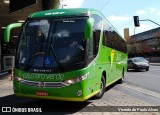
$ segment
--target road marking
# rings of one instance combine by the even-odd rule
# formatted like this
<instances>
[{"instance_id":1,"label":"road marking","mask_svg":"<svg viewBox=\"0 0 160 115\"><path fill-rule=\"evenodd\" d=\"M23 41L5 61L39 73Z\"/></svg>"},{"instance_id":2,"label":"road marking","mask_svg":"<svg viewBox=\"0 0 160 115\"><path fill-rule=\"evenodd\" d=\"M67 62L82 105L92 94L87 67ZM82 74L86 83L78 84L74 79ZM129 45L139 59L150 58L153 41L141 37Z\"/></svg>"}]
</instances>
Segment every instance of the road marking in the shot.
<instances>
[{"instance_id":1,"label":"road marking","mask_svg":"<svg viewBox=\"0 0 160 115\"><path fill-rule=\"evenodd\" d=\"M148 74L137 73L133 73L135 74L144 75L154 77L160 77L160 76L156 75Z\"/></svg>"},{"instance_id":2,"label":"road marking","mask_svg":"<svg viewBox=\"0 0 160 115\"><path fill-rule=\"evenodd\" d=\"M148 95L155 97L160 98L160 93L157 93L157 92L146 89L139 87L127 84L128 83L119 84L123 87L125 87L130 89L135 90Z\"/></svg>"}]
</instances>

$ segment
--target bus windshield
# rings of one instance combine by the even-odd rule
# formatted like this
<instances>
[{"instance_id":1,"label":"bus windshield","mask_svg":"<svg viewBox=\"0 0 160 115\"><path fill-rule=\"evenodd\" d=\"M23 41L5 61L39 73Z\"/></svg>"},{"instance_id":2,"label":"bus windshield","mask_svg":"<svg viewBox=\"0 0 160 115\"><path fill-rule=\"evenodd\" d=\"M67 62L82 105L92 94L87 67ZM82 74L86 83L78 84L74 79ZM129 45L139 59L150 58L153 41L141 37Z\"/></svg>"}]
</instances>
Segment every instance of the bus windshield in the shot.
<instances>
[{"instance_id":1,"label":"bus windshield","mask_svg":"<svg viewBox=\"0 0 160 115\"><path fill-rule=\"evenodd\" d=\"M84 18L78 18L56 19L28 19L23 28L21 33L19 46L17 51L17 55L16 57L19 61L15 63L17 67L22 69L33 70L38 72L42 69L50 69L49 73L50 72L55 69L56 70L67 70L70 68L81 67L84 65L85 55L85 46L86 42L84 39L84 33L87 17L82 17Z\"/></svg>"}]
</instances>

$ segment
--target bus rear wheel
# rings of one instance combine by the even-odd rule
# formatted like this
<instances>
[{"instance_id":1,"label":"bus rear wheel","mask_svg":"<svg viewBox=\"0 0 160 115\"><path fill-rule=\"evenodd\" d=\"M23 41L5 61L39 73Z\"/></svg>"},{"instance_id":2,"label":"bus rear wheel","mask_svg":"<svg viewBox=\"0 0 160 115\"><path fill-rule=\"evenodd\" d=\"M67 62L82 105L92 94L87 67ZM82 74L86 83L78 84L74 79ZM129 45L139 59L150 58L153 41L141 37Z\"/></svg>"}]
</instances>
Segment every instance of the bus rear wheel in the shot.
<instances>
[{"instance_id":1,"label":"bus rear wheel","mask_svg":"<svg viewBox=\"0 0 160 115\"><path fill-rule=\"evenodd\" d=\"M124 68L122 72L122 77L119 81L119 84L122 84L124 80Z\"/></svg>"},{"instance_id":2,"label":"bus rear wheel","mask_svg":"<svg viewBox=\"0 0 160 115\"><path fill-rule=\"evenodd\" d=\"M97 99L103 98L101 97L103 96L105 92L105 86L106 88L105 84L106 85L104 76L102 74L101 82L100 91L97 95L93 96Z\"/></svg>"}]
</instances>

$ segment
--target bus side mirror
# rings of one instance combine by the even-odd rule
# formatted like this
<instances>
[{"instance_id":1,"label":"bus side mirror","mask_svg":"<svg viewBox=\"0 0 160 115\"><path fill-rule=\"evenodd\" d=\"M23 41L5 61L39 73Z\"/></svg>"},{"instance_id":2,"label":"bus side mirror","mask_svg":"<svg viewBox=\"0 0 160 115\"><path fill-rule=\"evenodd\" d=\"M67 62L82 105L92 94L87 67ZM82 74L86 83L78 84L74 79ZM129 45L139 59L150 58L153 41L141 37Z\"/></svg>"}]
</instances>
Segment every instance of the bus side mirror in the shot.
<instances>
[{"instance_id":1,"label":"bus side mirror","mask_svg":"<svg viewBox=\"0 0 160 115\"><path fill-rule=\"evenodd\" d=\"M5 30L4 37L4 42L7 42L7 44L10 40L10 34L12 29L14 28L21 27L22 23L14 23L9 25L8 25Z\"/></svg>"},{"instance_id":2,"label":"bus side mirror","mask_svg":"<svg viewBox=\"0 0 160 115\"><path fill-rule=\"evenodd\" d=\"M94 20L93 18L88 18L85 28L85 39L91 39L93 35L93 31L92 33L93 30Z\"/></svg>"}]
</instances>

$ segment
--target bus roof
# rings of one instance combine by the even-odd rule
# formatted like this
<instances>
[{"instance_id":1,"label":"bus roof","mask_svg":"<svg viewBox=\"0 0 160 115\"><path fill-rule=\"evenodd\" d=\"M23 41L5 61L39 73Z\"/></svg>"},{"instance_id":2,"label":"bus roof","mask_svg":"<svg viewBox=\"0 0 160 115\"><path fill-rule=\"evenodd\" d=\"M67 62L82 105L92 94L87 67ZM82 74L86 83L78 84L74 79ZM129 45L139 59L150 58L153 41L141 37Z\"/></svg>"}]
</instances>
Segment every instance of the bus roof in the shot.
<instances>
[{"instance_id":1,"label":"bus roof","mask_svg":"<svg viewBox=\"0 0 160 115\"><path fill-rule=\"evenodd\" d=\"M95 14L95 13L102 17L103 19L107 20L107 21L110 25L111 26L114 28L117 33L119 32L112 26L112 25L105 17L102 13L95 9L87 8L72 8L68 9L54 9L48 10L37 12L34 13L28 16L28 18L43 18L58 17L56 18L64 17L68 17L83 16L88 16L93 13Z\"/></svg>"},{"instance_id":2,"label":"bus roof","mask_svg":"<svg viewBox=\"0 0 160 115\"><path fill-rule=\"evenodd\" d=\"M71 9L55 9L43 11L34 13L29 16L29 18L38 18L53 17L64 17L79 16L89 16L89 14L91 11L95 11L96 13L97 10L90 9L84 8L75 8Z\"/></svg>"}]
</instances>

